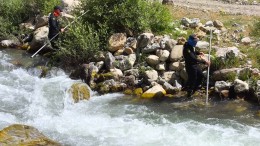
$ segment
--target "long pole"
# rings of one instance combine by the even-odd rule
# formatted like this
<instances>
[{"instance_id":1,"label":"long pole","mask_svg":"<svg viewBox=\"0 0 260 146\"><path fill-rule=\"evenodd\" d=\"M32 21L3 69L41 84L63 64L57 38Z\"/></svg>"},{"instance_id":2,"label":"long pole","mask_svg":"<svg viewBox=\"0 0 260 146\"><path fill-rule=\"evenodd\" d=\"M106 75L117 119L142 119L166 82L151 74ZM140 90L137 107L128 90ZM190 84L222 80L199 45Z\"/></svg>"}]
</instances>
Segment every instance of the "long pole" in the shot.
<instances>
[{"instance_id":1,"label":"long pole","mask_svg":"<svg viewBox=\"0 0 260 146\"><path fill-rule=\"evenodd\" d=\"M76 20L86 14L88 11L85 12L81 15L78 17L73 21L63 28L65 29L75 22ZM44 44L39 50L34 53L31 57L32 58L42 50L48 43L48 42ZM60 32L58 33L53 37L49 40L50 42L56 37L60 34Z\"/></svg>"},{"instance_id":2,"label":"long pole","mask_svg":"<svg viewBox=\"0 0 260 146\"><path fill-rule=\"evenodd\" d=\"M208 94L209 90L209 76L210 66L208 66L207 75L207 81L206 96L206 106L208 103L208 98L209 92ZM208 57L208 61L210 61L210 56L212 44L212 30L210 30L210 39L209 50Z\"/></svg>"}]
</instances>

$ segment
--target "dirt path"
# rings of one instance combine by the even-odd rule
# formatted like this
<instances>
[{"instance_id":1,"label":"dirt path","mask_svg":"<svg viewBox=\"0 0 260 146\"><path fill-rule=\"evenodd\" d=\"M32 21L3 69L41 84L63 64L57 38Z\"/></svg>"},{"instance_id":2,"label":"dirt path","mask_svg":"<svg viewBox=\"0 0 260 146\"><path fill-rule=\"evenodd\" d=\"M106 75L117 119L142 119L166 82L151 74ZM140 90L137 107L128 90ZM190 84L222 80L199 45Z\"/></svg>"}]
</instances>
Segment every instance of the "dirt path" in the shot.
<instances>
[{"instance_id":1,"label":"dirt path","mask_svg":"<svg viewBox=\"0 0 260 146\"><path fill-rule=\"evenodd\" d=\"M246 5L230 4L221 2L214 0L172 0L174 1L174 5L179 6L183 6L191 8L198 9L214 11L214 12L221 11L233 14L250 15L260 16L260 6L258 5Z\"/></svg>"}]
</instances>

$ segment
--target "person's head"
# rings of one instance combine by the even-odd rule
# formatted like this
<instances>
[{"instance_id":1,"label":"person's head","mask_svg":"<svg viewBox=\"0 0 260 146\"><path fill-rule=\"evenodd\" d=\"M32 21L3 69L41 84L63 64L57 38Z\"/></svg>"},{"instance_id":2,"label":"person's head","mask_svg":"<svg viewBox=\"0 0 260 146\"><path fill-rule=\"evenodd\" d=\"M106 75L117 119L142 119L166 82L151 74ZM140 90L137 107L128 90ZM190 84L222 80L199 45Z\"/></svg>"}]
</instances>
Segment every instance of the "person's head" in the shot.
<instances>
[{"instance_id":1,"label":"person's head","mask_svg":"<svg viewBox=\"0 0 260 146\"><path fill-rule=\"evenodd\" d=\"M195 47L199 39L196 34L193 34L189 36L188 41L189 45L192 45L190 46Z\"/></svg>"},{"instance_id":2,"label":"person's head","mask_svg":"<svg viewBox=\"0 0 260 146\"><path fill-rule=\"evenodd\" d=\"M61 14L61 12L63 12L62 8L59 6L55 6L54 9L54 13L58 16L62 15Z\"/></svg>"}]
</instances>

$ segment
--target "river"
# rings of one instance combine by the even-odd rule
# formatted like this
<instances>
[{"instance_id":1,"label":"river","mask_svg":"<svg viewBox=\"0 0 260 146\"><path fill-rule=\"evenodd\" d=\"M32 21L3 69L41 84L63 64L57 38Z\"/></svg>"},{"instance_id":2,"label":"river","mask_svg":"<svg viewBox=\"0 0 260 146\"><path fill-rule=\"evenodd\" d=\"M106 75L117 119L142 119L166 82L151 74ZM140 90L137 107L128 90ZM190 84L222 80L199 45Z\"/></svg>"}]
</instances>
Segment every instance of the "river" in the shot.
<instances>
[{"instance_id":1,"label":"river","mask_svg":"<svg viewBox=\"0 0 260 146\"><path fill-rule=\"evenodd\" d=\"M32 61L28 54L16 50L6 49L0 51L0 129L13 124L24 124L32 126L36 128L48 137L63 144L65 146L260 146L260 119L256 114L260 107L243 101L210 101L210 105L205 106L204 100L197 100L181 101L177 102L173 100L161 101L154 101L142 100L135 97L128 96L118 93L99 95L95 92L91 92L92 96L89 101L81 101L78 103L73 103L68 90L73 83L81 81L70 79L66 73L60 69L53 69L51 73L45 78L39 78L39 70L32 65L32 62L39 62L44 65L44 61L37 57ZM27 65L14 66L12 62L20 62Z\"/></svg>"}]
</instances>

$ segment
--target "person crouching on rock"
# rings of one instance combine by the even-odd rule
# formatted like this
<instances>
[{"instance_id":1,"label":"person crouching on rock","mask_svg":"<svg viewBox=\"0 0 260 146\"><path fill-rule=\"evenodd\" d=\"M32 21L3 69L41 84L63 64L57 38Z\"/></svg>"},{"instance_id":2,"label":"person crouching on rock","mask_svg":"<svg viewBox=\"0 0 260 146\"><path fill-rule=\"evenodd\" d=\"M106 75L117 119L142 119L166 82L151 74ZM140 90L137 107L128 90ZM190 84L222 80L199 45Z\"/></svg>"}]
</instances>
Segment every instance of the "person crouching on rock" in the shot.
<instances>
[{"instance_id":1,"label":"person crouching on rock","mask_svg":"<svg viewBox=\"0 0 260 146\"><path fill-rule=\"evenodd\" d=\"M188 80L186 84L185 88L187 91L187 96L190 97L193 95L198 88L202 82L203 78L205 78L204 73L203 75L202 71L199 66L200 63L210 65L210 62L205 60L198 59L197 56L198 55L204 56L204 53L202 52L195 51L195 47L199 39L198 39L197 35L193 34L191 35L190 35L187 42L186 41L183 47L183 54L185 61L185 68L188 75Z\"/></svg>"},{"instance_id":2,"label":"person crouching on rock","mask_svg":"<svg viewBox=\"0 0 260 146\"><path fill-rule=\"evenodd\" d=\"M64 32L64 30L60 25L60 21L59 23L58 17L61 16L62 8L59 6L55 6L53 12L50 14L48 22L49 24L49 32L48 36L49 40L54 39L51 42L52 48L57 50L58 49L59 49L56 43L57 40L59 36L58 36L60 32Z\"/></svg>"}]
</instances>

